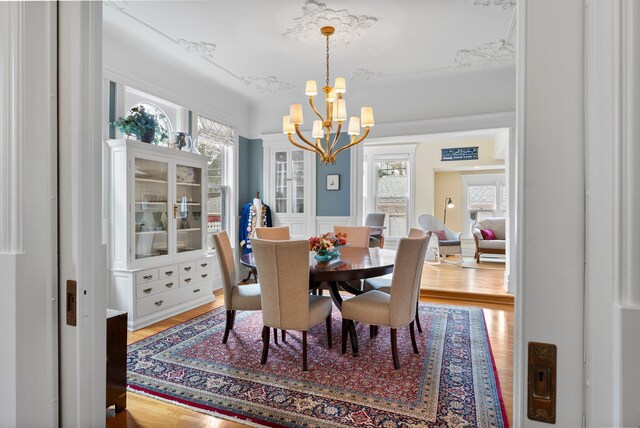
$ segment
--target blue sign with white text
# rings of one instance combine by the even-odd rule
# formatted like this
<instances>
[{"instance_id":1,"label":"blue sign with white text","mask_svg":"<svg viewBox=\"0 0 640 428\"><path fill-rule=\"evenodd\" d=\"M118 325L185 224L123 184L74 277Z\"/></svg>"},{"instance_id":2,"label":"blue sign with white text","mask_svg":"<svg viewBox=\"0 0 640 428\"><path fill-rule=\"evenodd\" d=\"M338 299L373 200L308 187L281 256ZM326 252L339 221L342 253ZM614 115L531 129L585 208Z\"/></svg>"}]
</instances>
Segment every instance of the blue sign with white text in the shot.
<instances>
[{"instance_id":1,"label":"blue sign with white text","mask_svg":"<svg viewBox=\"0 0 640 428\"><path fill-rule=\"evenodd\" d=\"M441 149L442 155L441 161L471 160L478 160L478 147L464 147L462 148L447 148Z\"/></svg>"}]
</instances>

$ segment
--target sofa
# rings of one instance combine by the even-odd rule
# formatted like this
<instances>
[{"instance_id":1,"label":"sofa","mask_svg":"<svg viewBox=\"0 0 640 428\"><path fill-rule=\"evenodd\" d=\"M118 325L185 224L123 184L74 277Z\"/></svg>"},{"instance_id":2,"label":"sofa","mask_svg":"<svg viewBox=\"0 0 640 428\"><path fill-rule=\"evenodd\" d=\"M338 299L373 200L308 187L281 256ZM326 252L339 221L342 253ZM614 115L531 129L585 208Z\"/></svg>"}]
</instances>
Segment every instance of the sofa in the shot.
<instances>
[{"instance_id":1,"label":"sofa","mask_svg":"<svg viewBox=\"0 0 640 428\"><path fill-rule=\"evenodd\" d=\"M506 218L502 217L486 218L475 223L472 227L472 232L474 239L476 248L475 255L476 262L480 264L480 256L483 254L506 254Z\"/></svg>"}]
</instances>

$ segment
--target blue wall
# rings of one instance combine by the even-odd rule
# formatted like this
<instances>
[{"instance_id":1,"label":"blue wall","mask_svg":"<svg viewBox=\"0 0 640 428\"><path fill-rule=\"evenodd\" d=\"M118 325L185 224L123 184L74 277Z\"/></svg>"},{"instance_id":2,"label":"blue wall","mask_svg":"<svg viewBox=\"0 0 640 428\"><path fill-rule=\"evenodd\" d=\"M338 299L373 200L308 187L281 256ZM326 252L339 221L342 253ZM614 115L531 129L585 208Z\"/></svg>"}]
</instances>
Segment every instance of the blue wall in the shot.
<instances>
[{"instance_id":1,"label":"blue wall","mask_svg":"<svg viewBox=\"0 0 640 428\"><path fill-rule=\"evenodd\" d=\"M240 213L243 206L255 197L256 192L260 192L263 197L263 148L261 139L249 139L239 136L239 143L238 152L239 178L238 183L239 201L238 212Z\"/></svg>"},{"instance_id":2,"label":"blue wall","mask_svg":"<svg viewBox=\"0 0 640 428\"><path fill-rule=\"evenodd\" d=\"M316 200L316 210L317 216L350 216L350 164L351 150L349 149L340 153L336 158L336 163L333 165L329 164L325 165L321 164L318 156L316 156L316 179L317 183ZM336 191L326 191L327 174L340 174L340 190ZM341 134L336 147L341 147L349 143L349 135L345 134Z\"/></svg>"}]
</instances>

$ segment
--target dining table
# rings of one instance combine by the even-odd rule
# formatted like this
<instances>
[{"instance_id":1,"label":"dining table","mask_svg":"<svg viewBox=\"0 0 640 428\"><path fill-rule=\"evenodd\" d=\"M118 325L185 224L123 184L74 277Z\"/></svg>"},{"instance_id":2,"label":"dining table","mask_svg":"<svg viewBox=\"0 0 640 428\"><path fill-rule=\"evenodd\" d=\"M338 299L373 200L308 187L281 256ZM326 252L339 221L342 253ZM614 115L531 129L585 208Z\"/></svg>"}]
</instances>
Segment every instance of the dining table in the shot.
<instances>
[{"instance_id":1,"label":"dining table","mask_svg":"<svg viewBox=\"0 0 640 428\"><path fill-rule=\"evenodd\" d=\"M396 251L386 249L353 247L347 246L339 248L339 253L331 259L326 261L316 260L314 252L309 252L309 290L317 290L323 282L327 284L332 298L336 306L341 309L343 299L339 292L342 290L354 295L358 295L363 293L362 289L354 287L352 283L356 281L388 274L393 272ZM244 255L240 258L241 264L255 271L256 267L255 260L252 252Z\"/></svg>"}]
</instances>

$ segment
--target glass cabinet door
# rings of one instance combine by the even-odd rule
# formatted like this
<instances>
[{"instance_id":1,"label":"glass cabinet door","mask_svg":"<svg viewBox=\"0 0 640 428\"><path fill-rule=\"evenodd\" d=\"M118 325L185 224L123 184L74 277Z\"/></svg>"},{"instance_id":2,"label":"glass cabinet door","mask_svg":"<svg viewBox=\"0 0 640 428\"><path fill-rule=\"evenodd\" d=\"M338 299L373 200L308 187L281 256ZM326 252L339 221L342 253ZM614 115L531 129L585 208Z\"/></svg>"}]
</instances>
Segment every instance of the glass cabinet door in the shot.
<instances>
[{"instance_id":1,"label":"glass cabinet door","mask_svg":"<svg viewBox=\"0 0 640 428\"><path fill-rule=\"evenodd\" d=\"M304 152L301 150L293 150L291 153L292 166L291 164L291 180L292 212L295 213L305 213L304 200Z\"/></svg>"},{"instance_id":2,"label":"glass cabinet door","mask_svg":"<svg viewBox=\"0 0 640 428\"><path fill-rule=\"evenodd\" d=\"M164 162L135 158L134 211L135 222L134 231L135 259L161 256L168 254L168 238L167 223L169 210L167 174L168 176L168 164Z\"/></svg>"},{"instance_id":3,"label":"glass cabinet door","mask_svg":"<svg viewBox=\"0 0 640 428\"><path fill-rule=\"evenodd\" d=\"M202 223L203 208L202 203L202 185L201 181L202 173L202 169L196 167L181 165L176 165L175 214L176 228L176 247L175 252L179 253L197 250L201 250L203 248L201 227Z\"/></svg>"},{"instance_id":4,"label":"glass cabinet door","mask_svg":"<svg viewBox=\"0 0 640 428\"><path fill-rule=\"evenodd\" d=\"M275 209L276 213L287 213L288 211L288 151L279 151L275 153L275 198L276 205Z\"/></svg>"}]
</instances>

